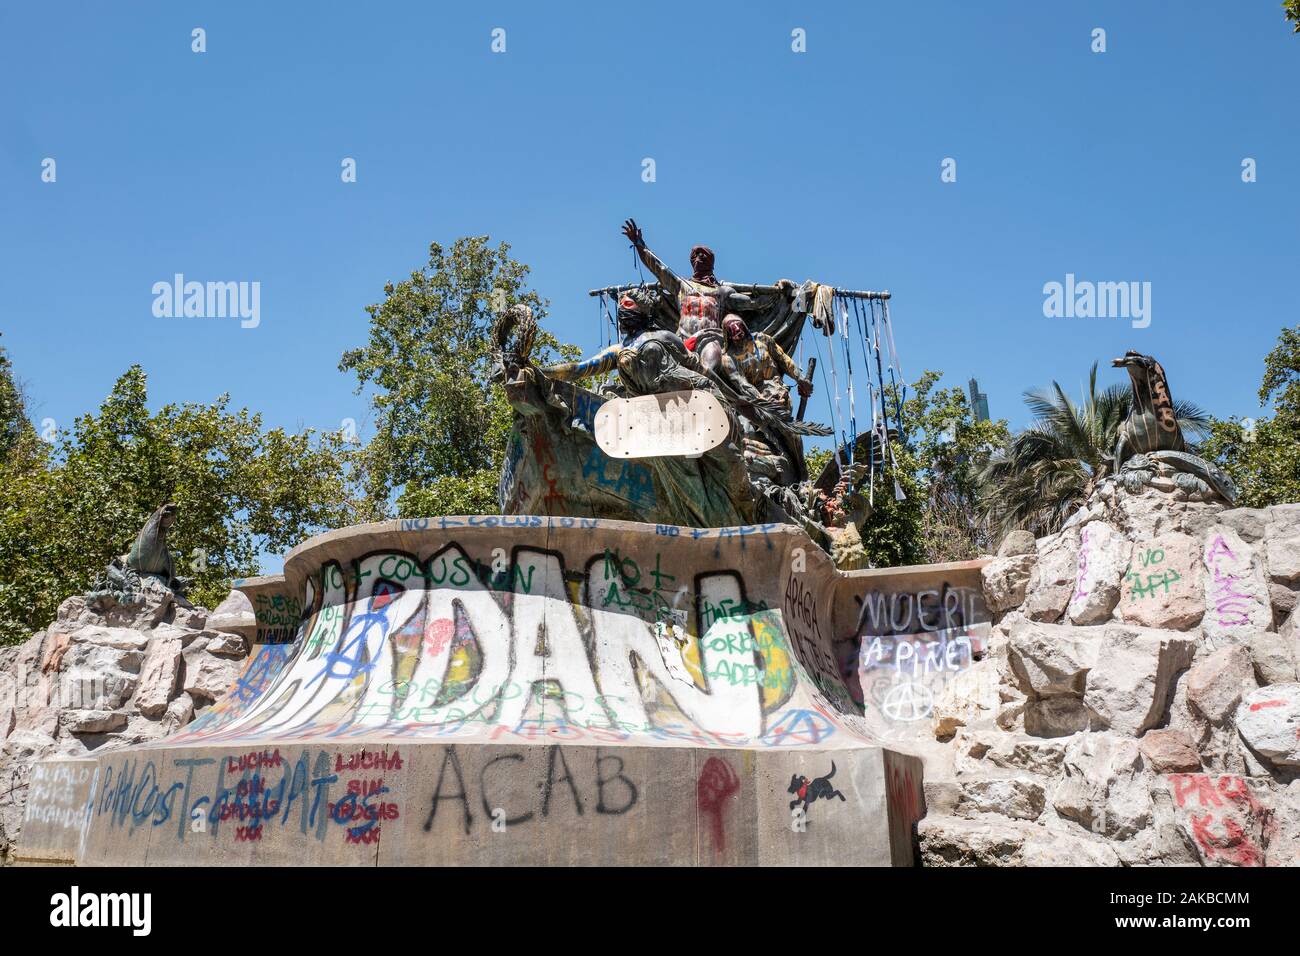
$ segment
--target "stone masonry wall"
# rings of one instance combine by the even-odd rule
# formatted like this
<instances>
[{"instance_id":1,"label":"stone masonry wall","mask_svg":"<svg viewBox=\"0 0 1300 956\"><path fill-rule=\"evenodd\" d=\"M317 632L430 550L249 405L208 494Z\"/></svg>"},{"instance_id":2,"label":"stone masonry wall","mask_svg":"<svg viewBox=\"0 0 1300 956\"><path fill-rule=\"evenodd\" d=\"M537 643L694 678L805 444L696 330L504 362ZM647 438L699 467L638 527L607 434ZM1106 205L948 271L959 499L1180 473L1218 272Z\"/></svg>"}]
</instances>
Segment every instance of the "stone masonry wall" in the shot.
<instances>
[{"instance_id":1,"label":"stone masonry wall","mask_svg":"<svg viewBox=\"0 0 1300 956\"><path fill-rule=\"evenodd\" d=\"M1104 483L1061 532L1035 541L1025 532L1011 533L982 575L986 601L995 618L992 637L975 679L964 682L935 706L932 741L925 746L928 815L918 827L925 865L1300 865L1300 634L1296 608L1300 579L1300 504L1243 510L1194 499L1162 481L1133 495L1111 480Z\"/></svg>"},{"instance_id":2,"label":"stone masonry wall","mask_svg":"<svg viewBox=\"0 0 1300 956\"><path fill-rule=\"evenodd\" d=\"M19 646L0 649L0 862L6 858L23 825L32 764L48 756L75 756L137 744L173 734L225 692L238 675L256 627L252 608L245 596L235 590L213 613L191 604L148 577L141 605L90 608L80 596L64 600L54 623Z\"/></svg>"}]
</instances>

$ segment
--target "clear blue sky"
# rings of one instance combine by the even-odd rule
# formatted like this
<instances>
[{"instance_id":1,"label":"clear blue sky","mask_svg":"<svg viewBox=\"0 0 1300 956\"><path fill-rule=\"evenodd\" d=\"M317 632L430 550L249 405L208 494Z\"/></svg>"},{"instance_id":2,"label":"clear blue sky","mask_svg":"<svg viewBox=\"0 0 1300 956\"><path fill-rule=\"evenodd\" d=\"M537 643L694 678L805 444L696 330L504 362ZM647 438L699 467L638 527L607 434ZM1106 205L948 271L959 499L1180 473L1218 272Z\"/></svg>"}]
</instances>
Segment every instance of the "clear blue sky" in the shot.
<instances>
[{"instance_id":1,"label":"clear blue sky","mask_svg":"<svg viewBox=\"0 0 1300 956\"><path fill-rule=\"evenodd\" d=\"M0 13L0 290L2 343L31 391L35 415L63 424L99 403L128 364L145 366L153 401L210 400L224 390L277 425L328 428L368 415L337 359L366 337L365 305L424 261L428 242L483 232L509 241L552 306L551 328L590 350L600 338L590 287L636 278L619 223L635 215L653 247L681 271L692 242L715 247L720 275L745 282L811 278L852 288L890 288L903 371L943 370L948 385L979 377L995 416L1026 423L1020 392L1057 378L1076 394L1090 364L1135 348L1161 358L1176 396L1196 400L1218 416L1259 414L1254 394L1278 329L1297 320L1297 232L1300 228L1300 48L1276 2L1026 2L626 4L498 3L10 3ZM235 320L154 318L151 286L181 271L190 279L260 281L261 326L243 330ZM1069 273L1088 280L1152 282L1152 325L1134 330L1126 319L1045 319L1042 286ZM206 28L208 52L191 53L191 28ZM340 182L342 158L356 158L358 183ZM944 157L957 159L957 183L939 181ZM507 53L490 52L492 28L506 29ZM1241 182L1242 158L1257 160L1258 182ZM57 183L40 182L43 158L57 160ZM1106 29L1107 53L1090 51L1093 27ZM807 53L791 52L792 29L806 29ZM656 159L657 182L641 182L642 158Z\"/></svg>"}]
</instances>

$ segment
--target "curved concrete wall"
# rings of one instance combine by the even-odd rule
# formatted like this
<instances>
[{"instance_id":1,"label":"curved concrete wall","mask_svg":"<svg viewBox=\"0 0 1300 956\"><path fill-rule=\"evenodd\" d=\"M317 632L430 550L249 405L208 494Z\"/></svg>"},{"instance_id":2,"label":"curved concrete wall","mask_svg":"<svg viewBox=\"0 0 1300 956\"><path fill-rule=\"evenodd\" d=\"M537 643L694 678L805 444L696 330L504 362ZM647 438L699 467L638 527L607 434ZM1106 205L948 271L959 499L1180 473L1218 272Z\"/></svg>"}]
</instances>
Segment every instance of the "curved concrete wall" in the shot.
<instances>
[{"instance_id":1,"label":"curved concrete wall","mask_svg":"<svg viewBox=\"0 0 1300 956\"><path fill-rule=\"evenodd\" d=\"M259 643L230 691L181 733L157 744L44 766L50 786L33 794L19 856L93 863L433 863L906 864L912 861L912 828L923 812L921 760L879 746L928 730L928 702L969 660L987 616L967 593L978 593L979 563L844 575L800 530L784 526L695 529L588 519L489 516L403 520L343 529L310 539L287 556L284 574L240 581L256 612Z\"/></svg>"},{"instance_id":2,"label":"curved concrete wall","mask_svg":"<svg viewBox=\"0 0 1300 956\"><path fill-rule=\"evenodd\" d=\"M232 693L168 743L175 745L253 740L451 738L467 742L553 741L566 743L727 747L861 747L874 741L835 653L835 591L843 578L800 531L782 526L700 530L596 520L492 517L407 520L345 529L311 539L288 556L282 582L264 578L243 585L258 615L259 634L285 633L288 615L296 615L293 643L261 645Z\"/></svg>"}]
</instances>

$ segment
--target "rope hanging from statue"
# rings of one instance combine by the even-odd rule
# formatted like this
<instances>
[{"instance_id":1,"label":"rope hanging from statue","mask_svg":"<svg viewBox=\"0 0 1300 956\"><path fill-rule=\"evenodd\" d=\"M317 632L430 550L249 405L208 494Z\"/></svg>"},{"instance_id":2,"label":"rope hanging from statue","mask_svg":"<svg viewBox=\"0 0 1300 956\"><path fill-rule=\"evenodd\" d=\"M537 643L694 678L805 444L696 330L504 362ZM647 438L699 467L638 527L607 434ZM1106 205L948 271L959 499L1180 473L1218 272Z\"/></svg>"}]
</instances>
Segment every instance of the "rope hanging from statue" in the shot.
<instances>
[{"instance_id":1,"label":"rope hanging from statue","mask_svg":"<svg viewBox=\"0 0 1300 956\"><path fill-rule=\"evenodd\" d=\"M886 333L891 362L890 367L892 383L897 369L897 380L894 384L895 410L895 423L901 437L902 434L902 405L906 395L906 385L898 359L892 332L892 324L890 320L888 300L882 300L881 309L882 323Z\"/></svg>"},{"instance_id":2,"label":"rope hanging from statue","mask_svg":"<svg viewBox=\"0 0 1300 956\"><path fill-rule=\"evenodd\" d=\"M851 351L849 345L849 332L848 313L843 296L832 298L832 314L834 310L834 302L838 299L841 311L840 334L841 345L845 361L850 425L847 453L848 461L851 465L855 458L856 444L858 435L856 417L854 378Z\"/></svg>"},{"instance_id":3,"label":"rope hanging from statue","mask_svg":"<svg viewBox=\"0 0 1300 956\"><path fill-rule=\"evenodd\" d=\"M598 297L599 310L604 320L601 324L603 347L607 348L620 338L616 320L610 309L610 303L603 291Z\"/></svg>"},{"instance_id":4,"label":"rope hanging from statue","mask_svg":"<svg viewBox=\"0 0 1300 956\"><path fill-rule=\"evenodd\" d=\"M895 500L904 500L906 496L897 477L898 466L897 459L888 435L888 410L885 403L884 376L883 371L881 322L877 315L874 301L872 301L870 310L872 318L873 332L872 346L876 356L877 374L881 384L881 420L879 430L882 443L882 460L887 462L893 467ZM898 390L892 367L891 366L891 388L897 402ZM901 439L901 410L896 422L900 425L898 432Z\"/></svg>"},{"instance_id":5,"label":"rope hanging from statue","mask_svg":"<svg viewBox=\"0 0 1300 956\"><path fill-rule=\"evenodd\" d=\"M841 446L847 443L847 437L844 427L845 418L842 403L842 392L839 386L838 375L838 370L835 358L835 344L833 340L828 342L827 352L830 365L834 399L834 411L837 423L837 429ZM830 320L823 329L823 334L830 339L834 333L833 320L834 316L833 305L830 311Z\"/></svg>"},{"instance_id":6,"label":"rope hanging from statue","mask_svg":"<svg viewBox=\"0 0 1300 956\"><path fill-rule=\"evenodd\" d=\"M869 473L871 473L871 495L874 499L874 471L876 463L875 447L878 442L875 389L871 377L871 368L861 308L858 301L855 297L852 302L863 366L867 377L868 394L871 410L871 429L867 452ZM847 326L847 313L844 321ZM881 466L883 472L883 460Z\"/></svg>"},{"instance_id":7,"label":"rope hanging from statue","mask_svg":"<svg viewBox=\"0 0 1300 956\"><path fill-rule=\"evenodd\" d=\"M827 381L826 364L821 352L819 336L814 333L813 338L818 360L817 365L821 375L824 394L831 394L834 390ZM843 432L842 425L836 415L835 404L828 401L828 406L832 419L832 431L842 436ZM836 457L837 469L839 465L838 454Z\"/></svg>"}]
</instances>

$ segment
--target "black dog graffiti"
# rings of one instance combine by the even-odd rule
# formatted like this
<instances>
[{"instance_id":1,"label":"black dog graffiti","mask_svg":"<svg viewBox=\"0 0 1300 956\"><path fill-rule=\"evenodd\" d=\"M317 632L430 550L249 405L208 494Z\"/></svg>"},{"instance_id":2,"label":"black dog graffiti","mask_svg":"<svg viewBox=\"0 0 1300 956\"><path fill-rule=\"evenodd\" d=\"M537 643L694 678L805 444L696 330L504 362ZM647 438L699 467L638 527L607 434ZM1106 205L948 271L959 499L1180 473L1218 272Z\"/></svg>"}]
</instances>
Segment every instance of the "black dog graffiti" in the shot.
<instances>
[{"instance_id":1,"label":"black dog graffiti","mask_svg":"<svg viewBox=\"0 0 1300 956\"><path fill-rule=\"evenodd\" d=\"M835 765L832 760L831 770L825 775L811 780L799 774L793 774L787 793L796 794L796 799L790 802L790 807L792 811L802 803L805 812L812 803L819 799L828 800L832 797L838 797L842 802L846 800L845 796L838 790L834 788L830 782L836 771Z\"/></svg>"}]
</instances>

